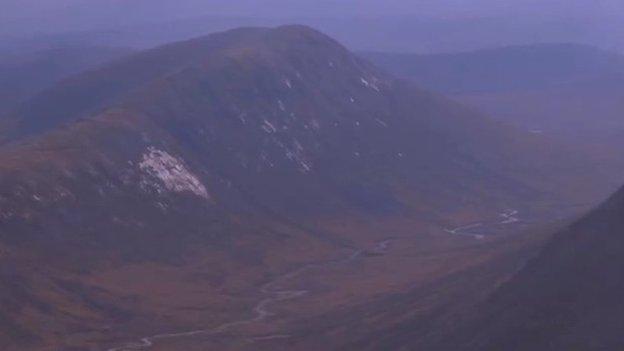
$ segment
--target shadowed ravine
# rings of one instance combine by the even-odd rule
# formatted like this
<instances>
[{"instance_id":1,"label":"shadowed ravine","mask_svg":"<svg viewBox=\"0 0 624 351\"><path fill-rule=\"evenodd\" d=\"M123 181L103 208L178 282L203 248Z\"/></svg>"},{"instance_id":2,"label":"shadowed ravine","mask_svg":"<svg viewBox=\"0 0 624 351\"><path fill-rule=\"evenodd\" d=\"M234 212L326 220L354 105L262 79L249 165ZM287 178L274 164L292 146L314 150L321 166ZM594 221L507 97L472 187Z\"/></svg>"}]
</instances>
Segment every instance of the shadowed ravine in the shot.
<instances>
[{"instance_id":1,"label":"shadowed ravine","mask_svg":"<svg viewBox=\"0 0 624 351\"><path fill-rule=\"evenodd\" d=\"M359 258L364 251L362 250L353 250L347 258L317 263L311 263L280 276L271 281L260 288L260 292L268 297L260 301L252 309L253 317L248 319L244 319L225 323L213 328L181 332L159 334L142 338L140 341L108 349L106 351L127 351L149 349L157 342L161 340L182 338L203 335L218 335L234 328L255 323L260 323L277 313L271 311L270 307L277 303L298 298L309 293L309 290L284 290L278 285L301 276L304 272L316 268L321 268L334 265L346 264ZM371 252L378 254L386 253L390 244L394 240L390 239L386 239L377 243ZM250 339L256 341L283 338L288 338L290 335L268 335Z\"/></svg>"}]
</instances>

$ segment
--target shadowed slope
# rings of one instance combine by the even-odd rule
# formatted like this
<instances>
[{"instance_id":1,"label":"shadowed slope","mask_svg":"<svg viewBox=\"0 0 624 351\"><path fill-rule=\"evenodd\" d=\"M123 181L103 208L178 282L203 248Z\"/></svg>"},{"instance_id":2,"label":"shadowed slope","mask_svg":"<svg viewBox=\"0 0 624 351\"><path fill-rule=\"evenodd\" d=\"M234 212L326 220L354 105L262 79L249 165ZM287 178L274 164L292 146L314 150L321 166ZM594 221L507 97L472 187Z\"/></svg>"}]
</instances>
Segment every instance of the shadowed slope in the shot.
<instances>
[{"instance_id":1,"label":"shadowed slope","mask_svg":"<svg viewBox=\"0 0 624 351\"><path fill-rule=\"evenodd\" d=\"M473 350L620 350L624 345L624 339L621 334L624 309L621 299L624 289L624 280L621 275L624 265L624 216L624 195L621 190L604 204L584 218L556 235L537 258L533 260L513 279L499 290L484 306L485 315L470 343Z\"/></svg>"}]
</instances>

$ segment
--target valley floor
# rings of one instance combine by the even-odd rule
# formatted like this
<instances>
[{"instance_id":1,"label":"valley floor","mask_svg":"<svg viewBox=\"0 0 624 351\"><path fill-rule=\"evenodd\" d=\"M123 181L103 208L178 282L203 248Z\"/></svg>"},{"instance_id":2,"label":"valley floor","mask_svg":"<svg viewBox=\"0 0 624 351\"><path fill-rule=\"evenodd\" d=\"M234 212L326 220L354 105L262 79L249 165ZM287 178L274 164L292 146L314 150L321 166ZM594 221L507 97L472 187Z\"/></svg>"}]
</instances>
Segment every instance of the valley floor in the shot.
<instances>
[{"instance_id":1,"label":"valley floor","mask_svg":"<svg viewBox=\"0 0 624 351\"><path fill-rule=\"evenodd\" d=\"M107 341L94 346L93 350L116 351L145 350L161 351L252 350L290 350L349 349L372 333L381 332L406 319L426 319L431 312L447 306L450 314L457 313L464 307L473 305L517 270L537 249L551 230L535 230L545 225L542 220L532 223L515 210L506 210L496 217L446 230L439 227L427 227L407 221L363 221L359 223L332 223L333 231L358 232L362 240L352 249L347 249L319 261L302 264L274 276L259 284L245 284L247 292L223 301L221 310L212 305L204 310L206 314L215 316L214 321L203 325L185 328L179 315L184 313L183 309L165 311L177 327L155 325L159 333L132 341ZM462 286L460 282L467 282L468 286Z\"/></svg>"}]
</instances>

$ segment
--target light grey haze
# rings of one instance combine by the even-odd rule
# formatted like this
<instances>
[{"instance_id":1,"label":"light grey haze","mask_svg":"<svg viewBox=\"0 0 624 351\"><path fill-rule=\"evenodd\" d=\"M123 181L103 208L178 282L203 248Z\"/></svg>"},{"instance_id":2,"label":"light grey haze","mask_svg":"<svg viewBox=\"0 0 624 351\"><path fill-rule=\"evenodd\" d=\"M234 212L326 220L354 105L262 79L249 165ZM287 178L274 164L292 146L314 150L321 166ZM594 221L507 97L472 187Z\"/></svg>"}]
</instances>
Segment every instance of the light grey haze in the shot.
<instances>
[{"instance_id":1,"label":"light grey haze","mask_svg":"<svg viewBox=\"0 0 624 351\"><path fill-rule=\"evenodd\" d=\"M358 50L435 51L457 50L531 42L568 41L583 42L613 49L624 49L624 1L618 0L299 0L4 0L0 14L0 40L4 40L54 34L102 31L133 28L134 34L118 32L119 42L112 38L104 39L105 44L145 46L202 34L206 31L224 29L241 25L266 25L297 22L312 25L328 32ZM160 33L147 27L168 22L172 33Z\"/></svg>"}]
</instances>

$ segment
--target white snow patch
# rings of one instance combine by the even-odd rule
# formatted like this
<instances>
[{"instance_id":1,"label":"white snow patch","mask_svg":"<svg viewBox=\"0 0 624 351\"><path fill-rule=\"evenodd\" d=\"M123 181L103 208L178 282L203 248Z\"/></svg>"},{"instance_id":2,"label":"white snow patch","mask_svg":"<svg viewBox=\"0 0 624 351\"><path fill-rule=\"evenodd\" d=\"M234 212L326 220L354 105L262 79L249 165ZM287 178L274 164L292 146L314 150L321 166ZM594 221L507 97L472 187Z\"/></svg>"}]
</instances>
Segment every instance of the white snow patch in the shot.
<instances>
[{"instance_id":1,"label":"white snow patch","mask_svg":"<svg viewBox=\"0 0 624 351\"><path fill-rule=\"evenodd\" d=\"M164 203L160 202L156 202L156 205L161 211L166 213L168 208L168 205Z\"/></svg>"},{"instance_id":2,"label":"white snow patch","mask_svg":"<svg viewBox=\"0 0 624 351\"><path fill-rule=\"evenodd\" d=\"M309 172L311 170L311 166L304 161L299 161L300 166L302 167L302 171L305 173Z\"/></svg>"},{"instance_id":3,"label":"white snow patch","mask_svg":"<svg viewBox=\"0 0 624 351\"><path fill-rule=\"evenodd\" d=\"M242 124L246 124L246 121L247 123L245 116L246 118L247 114L243 112L238 115L238 119L240 120Z\"/></svg>"},{"instance_id":4,"label":"white snow patch","mask_svg":"<svg viewBox=\"0 0 624 351\"><path fill-rule=\"evenodd\" d=\"M260 154L260 160L263 164L267 165L272 168L274 167L274 165L266 151L262 150ZM259 163L258 168L258 170L261 170L261 166Z\"/></svg>"},{"instance_id":5,"label":"white snow patch","mask_svg":"<svg viewBox=\"0 0 624 351\"><path fill-rule=\"evenodd\" d=\"M318 120L314 119L312 119L310 123L311 123L311 127L315 130L319 130L321 127L320 122Z\"/></svg>"},{"instance_id":6,"label":"white snow patch","mask_svg":"<svg viewBox=\"0 0 624 351\"><path fill-rule=\"evenodd\" d=\"M268 133L274 133L278 130L277 129L272 123L267 120L264 120L263 122L262 128Z\"/></svg>"},{"instance_id":7,"label":"white snow patch","mask_svg":"<svg viewBox=\"0 0 624 351\"><path fill-rule=\"evenodd\" d=\"M364 78L362 77L360 80L364 86L372 89L378 92L380 91L379 87L374 83L370 82Z\"/></svg>"},{"instance_id":8,"label":"white snow patch","mask_svg":"<svg viewBox=\"0 0 624 351\"><path fill-rule=\"evenodd\" d=\"M375 119L376 121L377 122L384 127L388 127L387 123L377 118Z\"/></svg>"},{"instance_id":9,"label":"white snow patch","mask_svg":"<svg viewBox=\"0 0 624 351\"><path fill-rule=\"evenodd\" d=\"M294 149L290 147L279 141L275 141L278 146L284 149L286 158L294 162L298 165L299 170L303 173L308 173L312 168L311 163L305 158L304 153L304 148L299 141L295 139L293 142Z\"/></svg>"},{"instance_id":10,"label":"white snow patch","mask_svg":"<svg viewBox=\"0 0 624 351\"><path fill-rule=\"evenodd\" d=\"M148 185L154 187L160 193L165 190L182 193L183 192L190 192L198 196L209 199L210 197L204 185L200 182L198 178L187 169L182 160L174 157L165 151L157 149L154 147L149 147L147 151L143 156L138 168L150 176L142 181L142 185ZM160 182L154 182L153 178L157 179Z\"/></svg>"},{"instance_id":11,"label":"white snow patch","mask_svg":"<svg viewBox=\"0 0 624 351\"><path fill-rule=\"evenodd\" d=\"M55 201L58 201L69 198L75 198L74 194L72 192L61 186L57 186L54 190L54 194L52 199Z\"/></svg>"},{"instance_id":12,"label":"white snow patch","mask_svg":"<svg viewBox=\"0 0 624 351\"><path fill-rule=\"evenodd\" d=\"M519 222L520 220L517 216L519 213L519 211L513 209L509 209L499 215L504 219L499 223L502 224L509 224Z\"/></svg>"},{"instance_id":13,"label":"white snow patch","mask_svg":"<svg viewBox=\"0 0 624 351\"><path fill-rule=\"evenodd\" d=\"M303 151L304 149L300 142L299 141L295 139L294 142L294 144L296 148L299 152Z\"/></svg>"},{"instance_id":14,"label":"white snow patch","mask_svg":"<svg viewBox=\"0 0 624 351\"><path fill-rule=\"evenodd\" d=\"M5 220L11 218L15 216L15 213L11 211L7 211L5 212L1 212L0 214L0 218Z\"/></svg>"}]
</instances>

